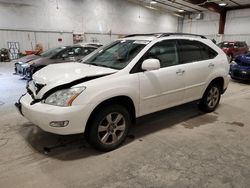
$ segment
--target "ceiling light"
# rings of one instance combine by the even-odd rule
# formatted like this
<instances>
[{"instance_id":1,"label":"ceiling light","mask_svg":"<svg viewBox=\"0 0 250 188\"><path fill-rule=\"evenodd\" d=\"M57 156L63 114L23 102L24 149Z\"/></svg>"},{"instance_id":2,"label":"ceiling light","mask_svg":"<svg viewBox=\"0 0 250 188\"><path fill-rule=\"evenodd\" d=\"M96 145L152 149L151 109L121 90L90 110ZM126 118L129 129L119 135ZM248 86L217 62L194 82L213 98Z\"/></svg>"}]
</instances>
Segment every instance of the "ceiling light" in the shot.
<instances>
[{"instance_id":1,"label":"ceiling light","mask_svg":"<svg viewBox=\"0 0 250 188\"><path fill-rule=\"evenodd\" d=\"M158 9L151 6L145 6L145 7L153 10L157 10Z\"/></svg>"},{"instance_id":2,"label":"ceiling light","mask_svg":"<svg viewBox=\"0 0 250 188\"><path fill-rule=\"evenodd\" d=\"M175 13L172 15L183 18L183 16L176 13Z\"/></svg>"},{"instance_id":3,"label":"ceiling light","mask_svg":"<svg viewBox=\"0 0 250 188\"><path fill-rule=\"evenodd\" d=\"M184 10L183 9L179 9L178 12L184 12Z\"/></svg>"},{"instance_id":4,"label":"ceiling light","mask_svg":"<svg viewBox=\"0 0 250 188\"><path fill-rule=\"evenodd\" d=\"M228 4L224 2L220 2L219 5L220 6L226 6Z\"/></svg>"},{"instance_id":5,"label":"ceiling light","mask_svg":"<svg viewBox=\"0 0 250 188\"><path fill-rule=\"evenodd\" d=\"M155 1L151 1L150 4L157 4L157 2Z\"/></svg>"}]
</instances>

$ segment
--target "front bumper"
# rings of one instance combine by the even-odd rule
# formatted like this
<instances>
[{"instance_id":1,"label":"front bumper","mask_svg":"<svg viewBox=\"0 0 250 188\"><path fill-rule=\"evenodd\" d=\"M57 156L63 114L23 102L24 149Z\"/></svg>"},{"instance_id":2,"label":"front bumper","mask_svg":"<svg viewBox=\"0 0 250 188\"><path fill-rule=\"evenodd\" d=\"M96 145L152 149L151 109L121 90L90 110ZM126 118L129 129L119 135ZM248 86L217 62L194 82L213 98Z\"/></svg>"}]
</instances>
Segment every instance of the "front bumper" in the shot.
<instances>
[{"instance_id":1,"label":"front bumper","mask_svg":"<svg viewBox=\"0 0 250 188\"><path fill-rule=\"evenodd\" d=\"M16 74L23 77L26 77L30 75L30 66L27 65L19 62L17 62L16 64L15 62L15 65L14 69Z\"/></svg>"},{"instance_id":2,"label":"front bumper","mask_svg":"<svg viewBox=\"0 0 250 188\"><path fill-rule=\"evenodd\" d=\"M243 80L250 81L250 70L233 69L232 69L230 71L231 78L234 79Z\"/></svg>"},{"instance_id":3,"label":"front bumper","mask_svg":"<svg viewBox=\"0 0 250 188\"><path fill-rule=\"evenodd\" d=\"M28 94L25 94L24 96L20 98L20 102L16 104L16 105L23 116L25 117L33 123L38 126L43 130L47 132L63 135L82 133L84 132L85 128L89 115L84 109L88 109L84 106L79 105L67 107L62 107L45 104L40 102L35 104L31 105L32 100L33 101L32 97ZM67 126L65 127L54 127L50 126L50 123L56 121L67 121L69 122Z\"/></svg>"}]
</instances>

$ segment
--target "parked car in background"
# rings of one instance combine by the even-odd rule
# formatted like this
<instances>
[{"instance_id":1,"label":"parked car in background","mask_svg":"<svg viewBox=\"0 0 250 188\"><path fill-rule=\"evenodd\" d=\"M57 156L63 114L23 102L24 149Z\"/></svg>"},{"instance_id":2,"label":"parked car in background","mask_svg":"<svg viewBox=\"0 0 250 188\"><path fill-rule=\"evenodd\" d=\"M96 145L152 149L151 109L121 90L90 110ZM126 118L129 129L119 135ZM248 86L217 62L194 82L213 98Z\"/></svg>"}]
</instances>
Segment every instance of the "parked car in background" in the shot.
<instances>
[{"instance_id":1,"label":"parked car in background","mask_svg":"<svg viewBox=\"0 0 250 188\"><path fill-rule=\"evenodd\" d=\"M237 56L233 62L231 63L230 68L230 74L232 79L239 80L243 80L250 81L250 53L243 55L241 55Z\"/></svg>"},{"instance_id":2,"label":"parked car in background","mask_svg":"<svg viewBox=\"0 0 250 188\"><path fill-rule=\"evenodd\" d=\"M217 45L226 53L229 58L230 62L238 55L245 54L248 52L249 48L247 44L246 43L246 42L237 41L235 42L230 42L224 41L226 42L222 42Z\"/></svg>"},{"instance_id":3,"label":"parked car in background","mask_svg":"<svg viewBox=\"0 0 250 188\"><path fill-rule=\"evenodd\" d=\"M203 36L177 33L157 33L159 34L132 35L119 39L86 57L81 62L50 65L35 73L32 80L28 82L26 94L21 97L16 105L21 113L28 119L45 131L63 135L81 133L85 133L87 141L98 150L108 151L117 148L126 138L130 125L136 122L136 118L168 108L189 102L198 100L200 109L206 112L212 112L217 108L221 96L227 88L229 81L228 77L229 65L226 54L210 40Z\"/></svg>"},{"instance_id":4,"label":"parked car in background","mask_svg":"<svg viewBox=\"0 0 250 188\"><path fill-rule=\"evenodd\" d=\"M4 48L0 49L0 62L3 62L10 61L9 53L8 49Z\"/></svg>"},{"instance_id":5,"label":"parked car in background","mask_svg":"<svg viewBox=\"0 0 250 188\"><path fill-rule=\"evenodd\" d=\"M26 75L24 74L25 68L25 67L27 64L28 63L33 60L40 58L40 55L36 54L31 54L33 55L27 55L15 60L12 61L15 63L14 66L14 74L20 75L22 76Z\"/></svg>"},{"instance_id":6,"label":"parked car in background","mask_svg":"<svg viewBox=\"0 0 250 188\"><path fill-rule=\"evenodd\" d=\"M85 56L89 54L98 48L98 47L90 45L74 45L70 46L65 46L54 48L44 52L37 58L27 62L28 63L17 62L15 65L15 70L17 74L27 79L31 78L32 75L37 71L46 66L50 64L62 63L67 62L75 62L80 60Z\"/></svg>"}]
</instances>

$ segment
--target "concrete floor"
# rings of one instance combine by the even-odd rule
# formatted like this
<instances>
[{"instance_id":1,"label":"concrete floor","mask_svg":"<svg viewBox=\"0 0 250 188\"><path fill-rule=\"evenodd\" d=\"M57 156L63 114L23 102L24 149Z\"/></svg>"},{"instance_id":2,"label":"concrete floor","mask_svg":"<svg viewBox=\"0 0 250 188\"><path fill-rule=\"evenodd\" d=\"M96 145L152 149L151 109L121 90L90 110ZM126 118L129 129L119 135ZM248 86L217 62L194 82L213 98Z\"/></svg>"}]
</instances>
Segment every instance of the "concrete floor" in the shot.
<instances>
[{"instance_id":1,"label":"concrete floor","mask_svg":"<svg viewBox=\"0 0 250 188\"><path fill-rule=\"evenodd\" d=\"M222 98L219 108L214 113L203 114L199 111L194 103L184 105L142 118L132 129L130 134L123 146L116 150L108 153L99 153L86 144L81 135L61 136L50 134L42 131L18 114L13 104L24 91L25 81L12 74L14 65L10 63L0 63L0 70L0 148L0 188L41 187L45 188L84 187L134 187L173 187L180 188L184 187L245 188L250 188L250 88L248 84L231 81L228 90Z\"/></svg>"}]
</instances>

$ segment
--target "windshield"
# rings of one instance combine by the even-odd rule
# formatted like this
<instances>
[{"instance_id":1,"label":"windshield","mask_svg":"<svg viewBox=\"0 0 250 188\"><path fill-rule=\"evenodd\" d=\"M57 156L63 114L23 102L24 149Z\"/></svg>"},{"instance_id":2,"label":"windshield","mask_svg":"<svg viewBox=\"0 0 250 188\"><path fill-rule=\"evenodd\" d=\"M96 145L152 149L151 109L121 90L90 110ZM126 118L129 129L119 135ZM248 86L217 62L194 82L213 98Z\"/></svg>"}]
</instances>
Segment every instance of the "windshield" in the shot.
<instances>
[{"instance_id":1,"label":"windshield","mask_svg":"<svg viewBox=\"0 0 250 188\"><path fill-rule=\"evenodd\" d=\"M46 57L53 56L62 50L66 48L67 47L56 47L58 48L54 48L46 51L41 54L42 57Z\"/></svg>"},{"instance_id":2,"label":"windshield","mask_svg":"<svg viewBox=\"0 0 250 188\"><path fill-rule=\"evenodd\" d=\"M124 68L149 42L150 41L143 41L127 40L123 40L121 41L117 41L111 44L93 55L83 63L94 65L97 66L107 67L120 70Z\"/></svg>"},{"instance_id":3,"label":"windshield","mask_svg":"<svg viewBox=\"0 0 250 188\"><path fill-rule=\"evenodd\" d=\"M229 43L225 42L224 43L220 43L217 45L221 48L233 48L234 44L233 46L233 43Z\"/></svg>"}]
</instances>

